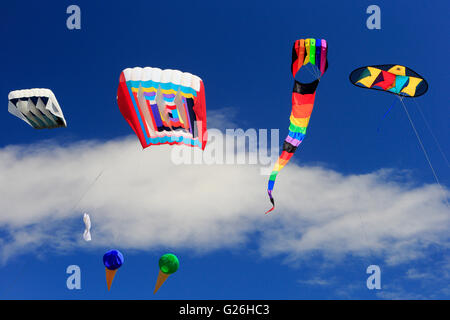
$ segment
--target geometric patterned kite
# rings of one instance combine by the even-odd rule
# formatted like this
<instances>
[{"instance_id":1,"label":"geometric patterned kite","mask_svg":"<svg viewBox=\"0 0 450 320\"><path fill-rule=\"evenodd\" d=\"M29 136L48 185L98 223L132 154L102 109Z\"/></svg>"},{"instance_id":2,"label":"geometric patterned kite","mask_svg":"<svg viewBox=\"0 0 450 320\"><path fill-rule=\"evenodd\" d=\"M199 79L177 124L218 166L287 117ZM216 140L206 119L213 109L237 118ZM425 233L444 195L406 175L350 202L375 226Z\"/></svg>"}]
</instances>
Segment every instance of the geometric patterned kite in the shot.
<instances>
[{"instance_id":1,"label":"geometric patterned kite","mask_svg":"<svg viewBox=\"0 0 450 320\"><path fill-rule=\"evenodd\" d=\"M279 172L289 161L304 138L306 131L314 105L316 89L322 76L328 68L327 51L327 42L323 39L313 39L304 39L296 40L293 47L292 56L291 72L294 78L294 85L292 96L292 109L290 119L289 133L283 144L282 152L274 167L269 179L268 186L268 193L272 207L266 214L276 208L272 194L276 178ZM309 64L317 67L319 74L317 79L310 83L302 83L295 80L295 76L302 66Z\"/></svg>"},{"instance_id":2,"label":"geometric patterned kite","mask_svg":"<svg viewBox=\"0 0 450 320\"><path fill-rule=\"evenodd\" d=\"M428 85L425 79L412 70L404 66L388 64L390 65L377 65L358 68L351 73L349 78L350 78L351 83L359 87L383 91L405 97L417 97L422 95L428 90Z\"/></svg>"},{"instance_id":3,"label":"geometric patterned kite","mask_svg":"<svg viewBox=\"0 0 450 320\"><path fill-rule=\"evenodd\" d=\"M207 125L205 95L203 81L198 77L192 74L170 69L162 70L158 68L145 67L145 68L136 67L124 69L120 76L117 98L120 111L139 139L143 148L147 148L151 145L170 144L181 144L204 149L207 141Z\"/></svg>"},{"instance_id":4,"label":"geometric patterned kite","mask_svg":"<svg viewBox=\"0 0 450 320\"><path fill-rule=\"evenodd\" d=\"M36 129L64 127L67 126L61 109L52 91L48 89L28 89L26 90L19 90L11 91L8 96L8 111L12 114L21 119Z\"/></svg>"}]
</instances>

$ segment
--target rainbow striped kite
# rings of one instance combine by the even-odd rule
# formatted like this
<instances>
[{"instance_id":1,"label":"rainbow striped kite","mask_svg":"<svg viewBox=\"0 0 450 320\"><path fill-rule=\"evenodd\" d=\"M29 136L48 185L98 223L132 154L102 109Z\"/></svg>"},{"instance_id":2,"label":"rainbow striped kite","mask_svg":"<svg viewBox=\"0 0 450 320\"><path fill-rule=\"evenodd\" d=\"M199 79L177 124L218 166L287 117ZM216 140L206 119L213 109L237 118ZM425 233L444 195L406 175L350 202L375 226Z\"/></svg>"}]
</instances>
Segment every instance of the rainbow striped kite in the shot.
<instances>
[{"instance_id":1,"label":"rainbow striped kite","mask_svg":"<svg viewBox=\"0 0 450 320\"><path fill-rule=\"evenodd\" d=\"M162 70L158 68L145 67L144 68L137 67L124 69L120 76L117 98L120 111L139 139L144 149L152 145L169 144L182 144L193 147L205 148L207 140L207 123L205 97L203 81L198 77L189 73L170 69Z\"/></svg>"},{"instance_id":2,"label":"rainbow striped kite","mask_svg":"<svg viewBox=\"0 0 450 320\"><path fill-rule=\"evenodd\" d=\"M292 96L292 110L290 118L289 134L284 142L282 152L274 167L269 179L268 186L268 194L273 207L265 213L266 214L275 209L275 203L272 194L276 178L279 172L289 161L304 138L306 133L306 129L308 125L314 104L316 89L322 76L327 69L328 65L327 58L327 42L323 39L308 39L304 39L296 40L293 47L291 70L294 78L294 86ZM310 83L301 83L295 79L297 73L303 65L309 64L316 66L319 71L318 79Z\"/></svg>"}]
</instances>

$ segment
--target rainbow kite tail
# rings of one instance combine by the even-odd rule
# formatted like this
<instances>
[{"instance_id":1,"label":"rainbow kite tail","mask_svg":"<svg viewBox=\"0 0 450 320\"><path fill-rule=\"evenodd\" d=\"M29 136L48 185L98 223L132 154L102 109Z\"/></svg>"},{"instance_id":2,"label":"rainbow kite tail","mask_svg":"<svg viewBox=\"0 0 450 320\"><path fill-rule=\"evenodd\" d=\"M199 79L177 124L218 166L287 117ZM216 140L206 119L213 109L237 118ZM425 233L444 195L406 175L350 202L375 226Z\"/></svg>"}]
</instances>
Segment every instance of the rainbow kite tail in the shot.
<instances>
[{"instance_id":1,"label":"rainbow kite tail","mask_svg":"<svg viewBox=\"0 0 450 320\"><path fill-rule=\"evenodd\" d=\"M272 195L272 190L268 190L268 196L269 194L270 201L272 204L272 208L266 212L264 213L267 214L275 209L274 199Z\"/></svg>"},{"instance_id":2,"label":"rainbow kite tail","mask_svg":"<svg viewBox=\"0 0 450 320\"><path fill-rule=\"evenodd\" d=\"M268 184L268 194L272 205L272 209L268 210L266 214L274 210L275 206L272 193L277 175L280 171L290 160L305 137L307 128L314 105L315 95L316 90L319 83L320 77L314 81L309 83L302 83L295 80L295 76L302 66L308 64L316 65L322 75L328 69L327 54L327 42L323 39L313 39L309 38L296 40L293 47L291 69L294 79L294 85L292 93L292 107L290 119L289 133L283 144L282 152L277 161L270 176Z\"/></svg>"},{"instance_id":3,"label":"rainbow kite tail","mask_svg":"<svg viewBox=\"0 0 450 320\"><path fill-rule=\"evenodd\" d=\"M277 169L279 168L279 160L277 160L277 162L270 176L270 178L268 184L268 190L267 190L270 201L272 205L272 208L265 213L266 214L274 210L275 208L274 197L273 199L272 193L274 186L276 177L278 173Z\"/></svg>"}]
</instances>

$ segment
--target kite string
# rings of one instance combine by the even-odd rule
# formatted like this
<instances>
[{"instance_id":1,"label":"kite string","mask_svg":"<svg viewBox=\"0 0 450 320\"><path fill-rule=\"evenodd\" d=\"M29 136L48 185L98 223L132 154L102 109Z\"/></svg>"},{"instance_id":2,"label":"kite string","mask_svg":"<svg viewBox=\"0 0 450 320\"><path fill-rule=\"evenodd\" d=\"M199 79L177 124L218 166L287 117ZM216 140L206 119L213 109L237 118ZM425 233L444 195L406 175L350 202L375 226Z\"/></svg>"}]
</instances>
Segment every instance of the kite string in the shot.
<instances>
[{"instance_id":1,"label":"kite string","mask_svg":"<svg viewBox=\"0 0 450 320\"><path fill-rule=\"evenodd\" d=\"M71 212L75 210L84 197L87 193L97 181L102 175L105 170L105 168L104 167L94 180L86 189L79 199L77 201L73 207L69 210Z\"/></svg>"},{"instance_id":2,"label":"kite string","mask_svg":"<svg viewBox=\"0 0 450 320\"><path fill-rule=\"evenodd\" d=\"M1 292L6 295L7 293L11 292L11 289L15 283L16 283L19 278L19 277L25 269L26 263L19 267L20 268L15 277L6 285L4 290ZM76 208L81 200L82 200L89 190L97 181L102 175L105 170L105 168L104 167L94 180L88 187L75 204L70 210L69 212L71 212L76 209Z\"/></svg>"},{"instance_id":3,"label":"kite string","mask_svg":"<svg viewBox=\"0 0 450 320\"><path fill-rule=\"evenodd\" d=\"M4 294L9 293L13 285L14 284L15 284L24 270L26 265L28 264L24 263L20 268L16 275L16 277L11 280L9 284L4 287L7 287L3 291ZM83 198L89 190L95 183L100 177L103 173L104 169L102 169L102 171L100 173L95 179L89 186L75 204L70 210L71 213L74 209L75 210L79 203Z\"/></svg>"},{"instance_id":4,"label":"kite string","mask_svg":"<svg viewBox=\"0 0 450 320\"><path fill-rule=\"evenodd\" d=\"M381 123L384 119L386 116L394 106L396 103L397 99L394 98L394 101L387 111L386 111L380 121L380 124L377 129L377 132L379 132L381 127Z\"/></svg>"},{"instance_id":5,"label":"kite string","mask_svg":"<svg viewBox=\"0 0 450 320\"><path fill-rule=\"evenodd\" d=\"M365 243L368 251L368 254L371 260L376 256L373 251L372 247L369 243L367 232L365 226L365 222L364 224L363 218L360 212L358 210L359 221L360 219L361 228L364 240ZM390 111L394 106L397 100L395 98L393 102L387 111L384 114L380 121L381 123L383 120ZM367 267L372 263L369 261L363 255L362 259L366 262L364 263L368 263L366 267ZM378 132L380 130L381 124L380 125L377 129Z\"/></svg>"},{"instance_id":6,"label":"kite string","mask_svg":"<svg viewBox=\"0 0 450 320\"><path fill-rule=\"evenodd\" d=\"M407 116L419 143L422 150L431 169L435 179L442 191L444 195L444 199L447 206L448 208L449 206L446 194L444 189L439 181L438 177L436 173L428 155L423 144L417 131L406 107L406 106L403 101L403 97L399 97L400 102L401 102Z\"/></svg>"},{"instance_id":7,"label":"kite string","mask_svg":"<svg viewBox=\"0 0 450 320\"><path fill-rule=\"evenodd\" d=\"M450 167L450 165L448 159L442 149L440 144L439 144L438 140L434 134L431 128L431 127L425 117L418 102L414 99L413 100L417 107L426 125L438 148L440 152L448 167Z\"/></svg>"}]
</instances>

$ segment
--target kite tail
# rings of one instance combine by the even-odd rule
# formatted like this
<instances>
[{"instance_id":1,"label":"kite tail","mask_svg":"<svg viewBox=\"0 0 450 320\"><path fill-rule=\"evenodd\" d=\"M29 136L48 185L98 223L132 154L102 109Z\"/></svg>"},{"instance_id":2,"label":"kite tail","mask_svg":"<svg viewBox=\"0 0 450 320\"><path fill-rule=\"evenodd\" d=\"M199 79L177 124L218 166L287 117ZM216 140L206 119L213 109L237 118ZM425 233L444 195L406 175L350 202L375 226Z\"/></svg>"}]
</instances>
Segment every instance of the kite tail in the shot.
<instances>
[{"instance_id":1,"label":"kite tail","mask_svg":"<svg viewBox=\"0 0 450 320\"><path fill-rule=\"evenodd\" d=\"M272 192L278 172L287 164L303 140L306 134L306 130L308 125L314 102L315 93L309 94L300 94L296 92L293 92L293 102L292 111L290 119L289 133L283 144L282 152L275 165L269 179L268 188L268 194L273 206L271 210L267 211L266 214L274 209L274 201L272 196Z\"/></svg>"},{"instance_id":2,"label":"kite tail","mask_svg":"<svg viewBox=\"0 0 450 320\"><path fill-rule=\"evenodd\" d=\"M290 136L288 136L285 141L283 147L283 151L276 163L270 176L268 184L268 193L270 201L272 204L272 208L265 213L266 214L274 210L275 206L274 199L272 195L272 193L274 186L276 178L279 172L289 161L295 151L296 147L294 148L292 153L286 151L287 145L291 145L292 146L289 142L287 142Z\"/></svg>"},{"instance_id":3,"label":"kite tail","mask_svg":"<svg viewBox=\"0 0 450 320\"><path fill-rule=\"evenodd\" d=\"M275 206L274 197L273 199L272 193L276 177L278 173L278 171L275 171L276 166L277 167L279 159L277 162L270 176L270 178L268 184L268 194L270 201L272 205L272 208L265 213L266 214L274 210Z\"/></svg>"},{"instance_id":4,"label":"kite tail","mask_svg":"<svg viewBox=\"0 0 450 320\"><path fill-rule=\"evenodd\" d=\"M290 119L289 133L284 142L282 152L275 165L269 179L268 186L268 192L269 198L272 204L272 208L266 212L266 214L274 210L275 206L274 199L272 195L273 189L278 172L288 163L305 136L314 104L316 89L319 83L321 77L328 68L327 51L327 42L323 39L300 39L295 41L292 52L292 60L291 69L294 80L294 85L292 93L292 109ZM320 69L320 78L310 83L302 83L294 79L297 73L303 65L310 63Z\"/></svg>"},{"instance_id":5,"label":"kite tail","mask_svg":"<svg viewBox=\"0 0 450 320\"><path fill-rule=\"evenodd\" d=\"M266 214L274 210L275 208L274 198L272 196L272 190L268 190L268 196L269 194L270 201L272 204L272 208L269 210L264 213Z\"/></svg>"}]
</instances>

